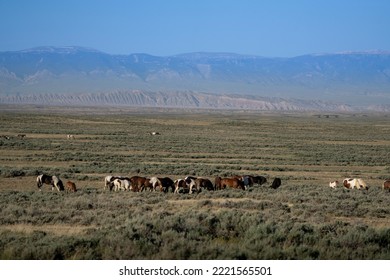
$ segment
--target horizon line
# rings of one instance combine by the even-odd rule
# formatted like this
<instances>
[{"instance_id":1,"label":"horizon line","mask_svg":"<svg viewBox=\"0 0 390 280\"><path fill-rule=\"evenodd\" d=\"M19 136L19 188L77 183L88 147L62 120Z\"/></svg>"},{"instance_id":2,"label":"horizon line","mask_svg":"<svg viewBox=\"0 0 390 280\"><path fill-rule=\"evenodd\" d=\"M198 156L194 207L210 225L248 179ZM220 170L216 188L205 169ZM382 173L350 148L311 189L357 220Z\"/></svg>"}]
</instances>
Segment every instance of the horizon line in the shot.
<instances>
[{"instance_id":1,"label":"horizon line","mask_svg":"<svg viewBox=\"0 0 390 280\"><path fill-rule=\"evenodd\" d=\"M52 46L49 45L45 46L40 46L34 47L18 50L8 50L0 51L0 53L15 52L40 52L48 52L52 51L53 52L63 50L72 50L76 51L81 50L105 54L115 56L144 55L148 55L156 57L175 57L193 54L202 54L235 55L245 56L249 57L268 58L291 58L303 56L312 56L335 55L343 55L366 54L390 54L390 50L377 49L365 50L348 50L332 52L315 52L292 56L269 56L253 54L248 54L235 52L223 51L196 51L179 53L171 55L157 55L145 52L134 52L126 54L118 54L102 51L96 48L73 45L63 46Z\"/></svg>"}]
</instances>

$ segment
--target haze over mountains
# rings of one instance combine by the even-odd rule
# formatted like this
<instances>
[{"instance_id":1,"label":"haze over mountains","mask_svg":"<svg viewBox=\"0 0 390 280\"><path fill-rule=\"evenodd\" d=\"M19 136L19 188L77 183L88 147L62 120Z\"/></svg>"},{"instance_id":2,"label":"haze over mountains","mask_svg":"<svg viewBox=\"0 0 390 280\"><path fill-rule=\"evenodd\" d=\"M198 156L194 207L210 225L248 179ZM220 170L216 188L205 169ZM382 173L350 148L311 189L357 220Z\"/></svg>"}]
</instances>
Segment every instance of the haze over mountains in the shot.
<instances>
[{"instance_id":1,"label":"haze over mountains","mask_svg":"<svg viewBox=\"0 0 390 280\"><path fill-rule=\"evenodd\" d=\"M272 58L226 53L193 53L162 57L145 54L111 55L96 50L78 47L41 47L20 51L0 52L0 104L19 103L58 105L94 105L166 107L227 108L266 110L303 110L344 111L361 110L390 111L390 52L368 52L307 55L289 58Z\"/></svg>"}]
</instances>

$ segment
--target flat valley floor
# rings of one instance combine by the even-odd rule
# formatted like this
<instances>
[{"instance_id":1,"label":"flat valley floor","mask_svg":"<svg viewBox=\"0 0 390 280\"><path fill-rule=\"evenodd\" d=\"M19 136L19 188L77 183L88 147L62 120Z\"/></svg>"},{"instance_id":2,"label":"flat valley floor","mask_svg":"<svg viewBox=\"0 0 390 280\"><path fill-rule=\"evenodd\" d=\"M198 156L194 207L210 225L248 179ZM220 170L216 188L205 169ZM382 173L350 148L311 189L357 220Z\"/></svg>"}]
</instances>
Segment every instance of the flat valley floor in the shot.
<instances>
[{"instance_id":1,"label":"flat valley floor","mask_svg":"<svg viewBox=\"0 0 390 280\"><path fill-rule=\"evenodd\" d=\"M390 115L294 113L163 109L34 107L27 106L1 106L0 112L0 259L390 259L390 192L381 189L382 182L390 176ZM254 186L246 191L238 190L203 191L198 194L182 194L151 192L111 192L104 189L104 177L108 175L183 178L189 175L209 178L213 182L216 176L226 177L245 174L266 176L268 182L261 186ZM36 176L43 173L59 176L64 182L70 180L76 183L78 191L73 193L51 191L50 186L44 185L40 193L36 185ZM342 180L347 177L362 178L369 186L368 190L349 190L342 187ZM281 178L282 186L275 190L269 187L275 177ZM335 189L329 188L329 181L339 180L340 186Z\"/></svg>"}]
</instances>

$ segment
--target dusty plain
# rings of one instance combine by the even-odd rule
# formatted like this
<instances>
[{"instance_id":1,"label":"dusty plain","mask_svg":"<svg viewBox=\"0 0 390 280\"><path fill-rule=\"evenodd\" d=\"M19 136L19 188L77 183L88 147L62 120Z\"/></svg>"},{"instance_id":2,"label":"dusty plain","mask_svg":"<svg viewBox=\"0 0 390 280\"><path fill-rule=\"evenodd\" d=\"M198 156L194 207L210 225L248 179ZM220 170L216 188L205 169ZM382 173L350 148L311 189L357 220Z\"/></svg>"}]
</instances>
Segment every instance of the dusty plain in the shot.
<instances>
[{"instance_id":1,"label":"dusty plain","mask_svg":"<svg viewBox=\"0 0 390 280\"><path fill-rule=\"evenodd\" d=\"M390 193L381 189L382 182L390 176L390 116L383 114L272 113L264 111L241 111L146 108L83 108L20 106L0 106L0 259L390 259ZM111 192L103 189L105 175L140 176L168 176L175 180L189 175L206 177L214 181L215 176L225 177L245 174L266 176L268 182L262 186L255 186L246 191L235 190L207 191L192 195L154 192ZM35 178L42 173L59 176L65 183L68 179L75 182L78 189L76 193L54 192L45 184L39 193ZM328 185L330 181L337 180L341 183L347 177L363 178L369 186L369 190L348 190L342 187L331 189ZM276 176L282 180L281 188L275 190L268 187ZM74 139L67 139L68 134L74 135ZM150 135L154 130L160 135Z\"/></svg>"}]
</instances>

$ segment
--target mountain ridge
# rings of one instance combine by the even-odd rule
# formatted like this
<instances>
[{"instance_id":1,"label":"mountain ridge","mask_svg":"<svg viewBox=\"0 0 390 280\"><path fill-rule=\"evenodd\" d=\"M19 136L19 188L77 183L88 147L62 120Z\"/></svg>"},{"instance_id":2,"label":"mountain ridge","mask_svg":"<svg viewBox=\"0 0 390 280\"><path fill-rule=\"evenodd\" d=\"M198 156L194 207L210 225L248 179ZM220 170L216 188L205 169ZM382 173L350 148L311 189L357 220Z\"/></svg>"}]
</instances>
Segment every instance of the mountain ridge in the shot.
<instances>
[{"instance_id":1,"label":"mountain ridge","mask_svg":"<svg viewBox=\"0 0 390 280\"><path fill-rule=\"evenodd\" d=\"M352 112L353 108L347 105L321 101L275 98L259 97L242 95L218 94L194 92L149 92L137 90L131 91L117 91L101 93L88 93L76 95L46 94L0 96L0 103L7 104L55 105L56 106L114 106L119 107L123 106L130 107L155 107L178 108L183 108L222 109L258 110L267 111L323 111Z\"/></svg>"},{"instance_id":2,"label":"mountain ridge","mask_svg":"<svg viewBox=\"0 0 390 280\"><path fill-rule=\"evenodd\" d=\"M184 93L191 91L195 99L199 93L212 93L219 97L235 95L238 103L238 95L254 102L259 98L273 98L274 103L279 98L289 102L300 100L302 104L318 99L325 104L335 104L358 108L387 108L390 103L390 52L384 51L354 52L326 54L311 54L287 58L279 57L274 58L251 55L245 55L223 52L219 53L201 52L188 53L171 56L158 56L142 53L123 55L111 55L95 49L80 47L52 47L48 46L18 51L0 52L0 102L9 102L14 95L14 100L32 98L39 95L56 96L80 96L105 94L110 97L112 92L125 92L130 93L135 90L143 92L165 93L169 96L173 92L182 92L185 101Z\"/></svg>"}]
</instances>

